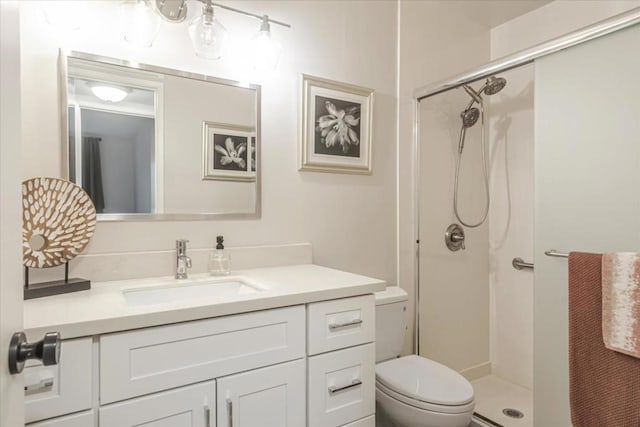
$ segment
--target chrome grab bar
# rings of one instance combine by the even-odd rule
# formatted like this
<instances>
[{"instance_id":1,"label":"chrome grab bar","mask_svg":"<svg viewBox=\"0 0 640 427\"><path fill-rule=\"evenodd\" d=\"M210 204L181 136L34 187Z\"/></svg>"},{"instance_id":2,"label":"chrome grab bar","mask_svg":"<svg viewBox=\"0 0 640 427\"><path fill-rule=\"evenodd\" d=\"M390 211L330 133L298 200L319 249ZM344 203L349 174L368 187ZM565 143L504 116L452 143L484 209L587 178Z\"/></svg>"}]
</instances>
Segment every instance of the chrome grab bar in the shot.
<instances>
[{"instance_id":1,"label":"chrome grab bar","mask_svg":"<svg viewBox=\"0 0 640 427\"><path fill-rule=\"evenodd\" d=\"M358 325L363 323L363 319L354 319L354 320L343 323L332 323L328 325L329 329L332 330L343 328L345 327Z\"/></svg>"},{"instance_id":2,"label":"chrome grab bar","mask_svg":"<svg viewBox=\"0 0 640 427\"><path fill-rule=\"evenodd\" d=\"M512 266L517 270L529 269L533 270L534 268L534 264L532 263L525 262L522 258L518 257L512 260Z\"/></svg>"},{"instance_id":3,"label":"chrome grab bar","mask_svg":"<svg viewBox=\"0 0 640 427\"><path fill-rule=\"evenodd\" d=\"M563 258L568 258L569 254L556 251L555 249L551 249L544 252L544 253L546 256Z\"/></svg>"},{"instance_id":4,"label":"chrome grab bar","mask_svg":"<svg viewBox=\"0 0 640 427\"><path fill-rule=\"evenodd\" d=\"M350 384L343 386L338 387L334 386L329 387L328 390L330 394L334 394L343 391L362 385L362 381L355 379Z\"/></svg>"}]
</instances>

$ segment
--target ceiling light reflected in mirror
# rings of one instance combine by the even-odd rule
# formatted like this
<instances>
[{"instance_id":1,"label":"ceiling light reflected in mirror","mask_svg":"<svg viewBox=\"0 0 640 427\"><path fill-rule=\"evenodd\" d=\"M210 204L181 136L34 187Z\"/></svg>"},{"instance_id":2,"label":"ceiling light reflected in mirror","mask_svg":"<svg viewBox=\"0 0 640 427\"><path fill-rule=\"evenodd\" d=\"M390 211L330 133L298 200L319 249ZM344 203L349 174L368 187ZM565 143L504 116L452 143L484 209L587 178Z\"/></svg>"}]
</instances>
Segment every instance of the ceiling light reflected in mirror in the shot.
<instances>
[{"instance_id":1,"label":"ceiling light reflected in mirror","mask_svg":"<svg viewBox=\"0 0 640 427\"><path fill-rule=\"evenodd\" d=\"M102 84L91 84L90 87L93 94L99 99L106 102L110 102L115 103L123 101L129 93L129 91L123 88Z\"/></svg>"}]
</instances>

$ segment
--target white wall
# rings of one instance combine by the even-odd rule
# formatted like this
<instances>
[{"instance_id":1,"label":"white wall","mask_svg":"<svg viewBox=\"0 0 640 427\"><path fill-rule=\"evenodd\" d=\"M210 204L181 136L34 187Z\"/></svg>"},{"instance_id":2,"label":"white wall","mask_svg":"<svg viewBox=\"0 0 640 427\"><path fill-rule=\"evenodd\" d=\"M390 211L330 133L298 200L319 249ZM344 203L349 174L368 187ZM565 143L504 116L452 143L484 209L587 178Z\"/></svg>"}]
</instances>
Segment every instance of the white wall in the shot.
<instances>
[{"instance_id":1,"label":"white wall","mask_svg":"<svg viewBox=\"0 0 640 427\"><path fill-rule=\"evenodd\" d=\"M285 48L277 73L262 81L262 168L262 218L256 221L100 223L86 253L95 254L144 251L173 250L176 238L188 238L192 248L212 248L217 234L223 234L229 246L300 242L313 242L315 263L381 278L393 283L396 279L396 106L397 3L391 1L368 2L314 1L296 2L280 1L268 2L248 1L236 6L292 23L291 31L272 25L272 31ZM376 92L373 131L373 174L369 176L297 172L299 77L302 72L373 88ZM62 43L58 34L43 22L37 3L25 1L22 20L23 57L23 152L24 176L58 175L60 154L58 138L55 48ZM211 62L199 59L194 55L187 36L186 25L163 25L153 48L136 52L124 43L118 29L117 2L89 2L89 10L93 12L82 28L66 40L72 49L234 79L243 79L245 68L239 68L229 60ZM259 21L220 10L218 16L233 36L250 36L258 29ZM43 37L51 42L40 43Z\"/></svg>"},{"instance_id":2,"label":"white wall","mask_svg":"<svg viewBox=\"0 0 640 427\"><path fill-rule=\"evenodd\" d=\"M21 216L20 162L16 161L20 154L19 142L21 138L20 115L20 84L21 80L19 59L20 51L20 32L18 8L15 2L2 1L0 5L0 57L0 121L0 338L0 427L20 426L24 424L23 386L24 380L22 375L10 375L7 366L7 353L9 341L14 332L23 331L23 315L21 277Z\"/></svg>"}]
</instances>

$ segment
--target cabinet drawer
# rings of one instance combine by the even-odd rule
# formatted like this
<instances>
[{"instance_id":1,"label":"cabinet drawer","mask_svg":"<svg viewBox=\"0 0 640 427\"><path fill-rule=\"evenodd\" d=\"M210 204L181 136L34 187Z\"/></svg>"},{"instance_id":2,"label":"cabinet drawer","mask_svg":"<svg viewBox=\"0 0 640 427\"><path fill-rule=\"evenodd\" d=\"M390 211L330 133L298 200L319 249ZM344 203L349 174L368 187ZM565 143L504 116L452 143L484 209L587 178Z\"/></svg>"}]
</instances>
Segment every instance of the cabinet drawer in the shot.
<instances>
[{"instance_id":1,"label":"cabinet drawer","mask_svg":"<svg viewBox=\"0 0 640 427\"><path fill-rule=\"evenodd\" d=\"M102 404L215 378L233 373L304 357L305 331L304 305L223 317L112 334L101 337L100 346L100 399Z\"/></svg>"},{"instance_id":2,"label":"cabinet drawer","mask_svg":"<svg viewBox=\"0 0 640 427\"><path fill-rule=\"evenodd\" d=\"M375 415L371 415L371 416L361 419L352 423L347 424L341 427L375 427Z\"/></svg>"},{"instance_id":3,"label":"cabinet drawer","mask_svg":"<svg viewBox=\"0 0 640 427\"><path fill-rule=\"evenodd\" d=\"M28 427L90 427L95 426L94 414L93 410L85 412L56 418L32 424L28 424Z\"/></svg>"},{"instance_id":4,"label":"cabinet drawer","mask_svg":"<svg viewBox=\"0 0 640 427\"><path fill-rule=\"evenodd\" d=\"M374 343L315 356L308 359L308 427L337 427L374 414L375 410L375 352Z\"/></svg>"},{"instance_id":5,"label":"cabinet drawer","mask_svg":"<svg viewBox=\"0 0 640 427\"><path fill-rule=\"evenodd\" d=\"M56 365L46 366L34 361L29 361L26 365L24 371L25 395L25 422L31 422L90 409L92 405L92 338L84 338L75 340L65 340L61 342L60 362Z\"/></svg>"},{"instance_id":6,"label":"cabinet drawer","mask_svg":"<svg viewBox=\"0 0 640 427\"><path fill-rule=\"evenodd\" d=\"M375 300L373 295L366 295L357 297L308 304L308 354L312 355L371 342L375 340Z\"/></svg>"},{"instance_id":7,"label":"cabinet drawer","mask_svg":"<svg viewBox=\"0 0 640 427\"><path fill-rule=\"evenodd\" d=\"M189 386L109 405L99 409L99 427L133 427L137 426L154 427L215 427L215 380L203 383Z\"/></svg>"}]
</instances>

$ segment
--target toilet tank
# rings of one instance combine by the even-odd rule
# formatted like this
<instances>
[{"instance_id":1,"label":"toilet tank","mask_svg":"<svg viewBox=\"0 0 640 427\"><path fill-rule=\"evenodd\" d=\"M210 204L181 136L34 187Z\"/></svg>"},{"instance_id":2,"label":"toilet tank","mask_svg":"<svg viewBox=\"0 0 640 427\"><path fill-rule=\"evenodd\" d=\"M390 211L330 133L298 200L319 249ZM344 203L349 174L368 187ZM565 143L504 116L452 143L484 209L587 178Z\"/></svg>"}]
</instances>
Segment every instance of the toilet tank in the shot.
<instances>
[{"instance_id":1,"label":"toilet tank","mask_svg":"<svg viewBox=\"0 0 640 427\"><path fill-rule=\"evenodd\" d=\"M376 362L388 360L399 356L404 345L404 339L406 331L406 311L408 300L406 292L397 286L387 287L385 291L375 293L376 309Z\"/></svg>"}]
</instances>

